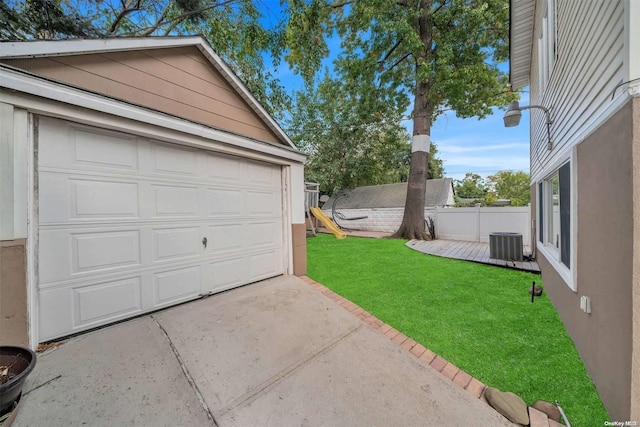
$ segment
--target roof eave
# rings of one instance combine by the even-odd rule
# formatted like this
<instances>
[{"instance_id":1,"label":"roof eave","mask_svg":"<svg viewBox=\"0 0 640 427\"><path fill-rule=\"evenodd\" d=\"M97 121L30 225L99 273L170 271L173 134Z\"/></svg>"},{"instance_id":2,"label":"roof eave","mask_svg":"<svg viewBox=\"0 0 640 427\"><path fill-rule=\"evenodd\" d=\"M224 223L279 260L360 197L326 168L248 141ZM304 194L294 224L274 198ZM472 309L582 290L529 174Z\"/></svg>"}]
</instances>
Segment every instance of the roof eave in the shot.
<instances>
[{"instance_id":1,"label":"roof eave","mask_svg":"<svg viewBox=\"0 0 640 427\"><path fill-rule=\"evenodd\" d=\"M236 90L255 112L279 138L293 149L298 149L293 142L279 125L231 69L215 52L207 40L201 35L178 37L174 36L160 37L142 37L120 38L49 40L1 42L0 58L5 59L30 58L99 53L118 51L125 51L196 46L227 81Z\"/></svg>"},{"instance_id":2,"label":"roof eave","mask_svg":"<svg viewBox=\"0 0 640 427\"><path fill-rule=\"evenodd\" d=\"M516 90L529 85L530 71L532 58L533 38L533 34L535 15L535 0L510 0L510 29L509 33L510 51L510 81L512 90Z\"/></svg>"}]
</instances>

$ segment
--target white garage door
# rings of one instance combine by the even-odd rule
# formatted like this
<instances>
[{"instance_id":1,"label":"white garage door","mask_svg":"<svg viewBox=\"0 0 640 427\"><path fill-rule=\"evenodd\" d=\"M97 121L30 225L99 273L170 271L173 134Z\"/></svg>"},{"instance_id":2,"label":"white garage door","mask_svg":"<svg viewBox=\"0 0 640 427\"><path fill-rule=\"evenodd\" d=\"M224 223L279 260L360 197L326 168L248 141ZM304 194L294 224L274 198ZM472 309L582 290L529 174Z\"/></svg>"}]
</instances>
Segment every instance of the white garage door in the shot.
<instances>
[{"instance_id":1,"label":"white garage door","mask_svg":"<svg viewBox=\"0 0 640 427\"><path fill-rule=\"evenodd\" d=\"M39 129L39 257L38 261L39 333L41 342L196 298L200 295L224 290L284 273L281 167L275 165L152 141L123 134L109 132L52 119L41 118Z\"/></svg>"}]
</instances>

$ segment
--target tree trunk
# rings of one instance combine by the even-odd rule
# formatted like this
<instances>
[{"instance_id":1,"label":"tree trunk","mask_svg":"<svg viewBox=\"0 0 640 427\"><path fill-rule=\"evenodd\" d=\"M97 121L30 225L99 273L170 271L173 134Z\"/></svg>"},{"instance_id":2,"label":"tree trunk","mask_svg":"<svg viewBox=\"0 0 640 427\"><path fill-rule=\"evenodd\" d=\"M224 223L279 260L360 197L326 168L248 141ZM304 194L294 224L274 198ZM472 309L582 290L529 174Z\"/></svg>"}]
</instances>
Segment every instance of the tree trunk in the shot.
<instances>
[{"instance_id":1,"label":"tree trunk","mask_svg":"<svg viewBox=\"0 0 640 427\"><path fill-rule=\"evenodd\" d=\"M428 240L428 235L426 229L424 209L425 209L425 198L428 163L429 147L416 150L415 143L412 150L409 177L403 219L400 228L393 234L392 238L398 238ZM416 59L416 84L413 117L413 136L424 135L430 136L430 131L433 113L433 105L430 99L431 82L427 80L420 81L418 70L421 63L429 63L432 53L432 30L433 26L430 14L431 10L431 1L425 0L421 4L423 11L422 16L418 19L417 24L421 39L425 47L424 55Z\"/></svg>"}]
</instances>

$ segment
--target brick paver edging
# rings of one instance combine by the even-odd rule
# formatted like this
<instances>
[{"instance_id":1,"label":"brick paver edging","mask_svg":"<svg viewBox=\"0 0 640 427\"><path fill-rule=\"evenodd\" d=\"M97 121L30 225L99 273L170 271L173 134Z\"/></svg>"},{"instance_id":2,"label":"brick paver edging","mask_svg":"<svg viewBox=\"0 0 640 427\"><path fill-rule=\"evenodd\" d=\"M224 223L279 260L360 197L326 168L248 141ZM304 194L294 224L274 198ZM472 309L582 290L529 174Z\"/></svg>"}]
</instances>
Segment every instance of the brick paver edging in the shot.
<instances>
[{"instance_id":1,"label":"brick paver edging","mask_svg":"<svg viewBox=\"0 0 640 427\"><path fill-rule=\"evenodd\" d=\"M487 403L484 394L486 387L483 383L423 346L382 321L352 302L337 294L328 288L306 276L300 276L302 280L359 318L375 330L387 337L419 359L431 366L450 380L470 393L475 397Z\"/></svg>"}]
</instances>

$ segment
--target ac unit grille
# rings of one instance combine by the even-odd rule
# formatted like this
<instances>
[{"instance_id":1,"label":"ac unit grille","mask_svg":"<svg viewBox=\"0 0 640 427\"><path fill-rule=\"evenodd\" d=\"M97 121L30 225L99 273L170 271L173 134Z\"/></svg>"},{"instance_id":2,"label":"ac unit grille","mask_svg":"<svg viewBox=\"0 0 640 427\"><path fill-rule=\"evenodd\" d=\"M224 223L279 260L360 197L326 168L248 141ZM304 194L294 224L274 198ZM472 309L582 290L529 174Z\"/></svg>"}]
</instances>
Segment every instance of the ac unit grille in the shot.
<instances>
[{"instance_id":1,"label":"ac unit grille","mask_svg":"<svg viewBox=\"0 0 640 427\"><path fill-rule=\"evenodd\" d=\"M523 241L522 234L517 233L499 232L491 233L489 237L490 249L490 258L511 261L523 261Z\"/></svg>"}]
</instances>

